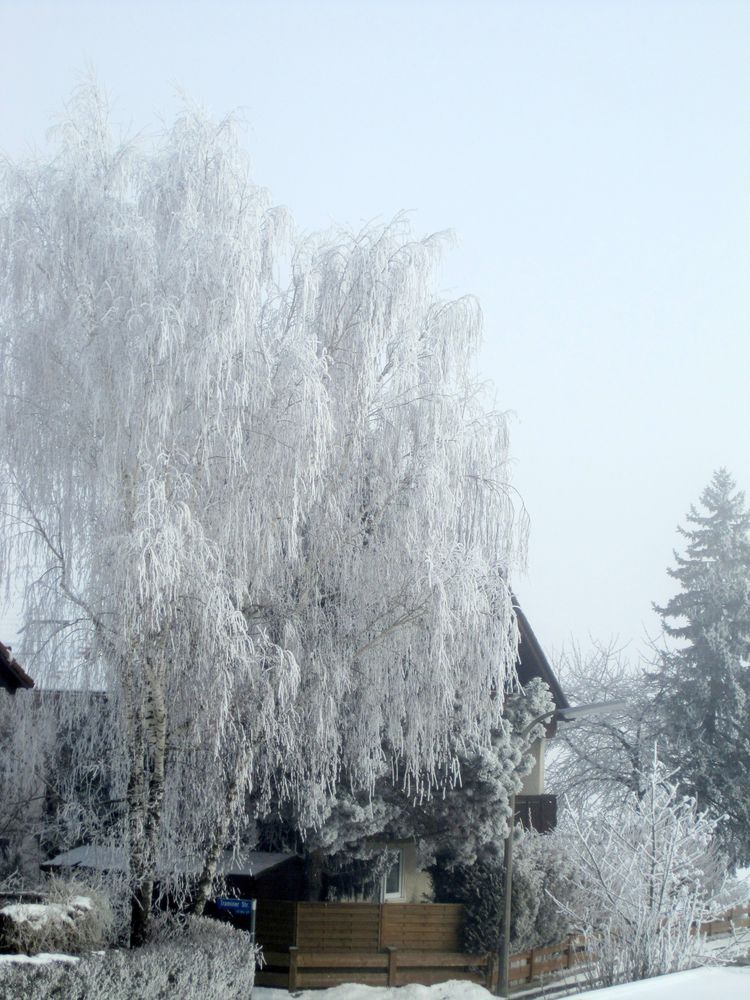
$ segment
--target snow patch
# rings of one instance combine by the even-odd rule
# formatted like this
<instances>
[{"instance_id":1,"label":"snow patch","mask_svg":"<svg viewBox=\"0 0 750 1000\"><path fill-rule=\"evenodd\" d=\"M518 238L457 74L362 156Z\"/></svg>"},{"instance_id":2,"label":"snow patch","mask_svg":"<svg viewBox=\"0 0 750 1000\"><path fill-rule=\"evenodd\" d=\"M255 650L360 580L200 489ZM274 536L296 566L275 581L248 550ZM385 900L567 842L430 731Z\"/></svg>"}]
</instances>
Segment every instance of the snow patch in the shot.
<instances>
[{"instance_id":1,"label":"snow patch","mask_svg":"<svg viewBox=\"0 0 750 1000\"><path fill-rule=\"evenodd\" d=\"M492 996L485 988L469 982L454 980L430 986L413 984L396 988L374 987L357 984L345 984L325 990L304 990L294 994L295 1000L487 1000ZM253 1000L289 1000L290 995L286 990L269 988L256 987L253 992Z\"/></svg>"},{"instance_id":2,"label":"snow patch","mask_svg":"<svg viewBox=\"0 0 750 1000\"><path fill-rule=\"evenodd\" d=\"M36 930L40 929L51 921L55 921L72 925L72 920L67 906L59 903L49 903L47 904L11 904L0 909L0 915L6 916L15 923L26 923Z\"/></svg>"},{"instance_id":3,"label":"snow patch","mask_svg":"<svg viewBox=\"0 0 750 1000\"><path fill-rule=\"evenodd\" d=\"M34 930L38 930L50 923L55 922L72 926L74 918L85 912L92 910L92 902L89 897L81 896L75 896L67 903L31 903L9 904L0 909L0 915L4 916L18 924L29 924Z\"/></svg>"},{"instance_id":4,"label":"snow patch","mask_svg":"<svg viewBox=\"0 0 750 1000\"><path fill-rule=\"evenodd\" d=\"M578 994L570 999L583 998L587 1000L705 1000L712 997L722 1000L745 1000L750 994L750 967L715 967L696 969Z\"/></svg>"},{"instance_id":5,"label":"snow patch","mask_svg":"<svg viewBox=\"0 0 750 1000\"><path fill-rule=\"evenodd\" d=\"M71 964L77 963L80 959L74 956L52 953L42 953L32 956L21 954L0 954L0 964L20 964L43 965L59 962Z\"/></svg>"}]
</instances>

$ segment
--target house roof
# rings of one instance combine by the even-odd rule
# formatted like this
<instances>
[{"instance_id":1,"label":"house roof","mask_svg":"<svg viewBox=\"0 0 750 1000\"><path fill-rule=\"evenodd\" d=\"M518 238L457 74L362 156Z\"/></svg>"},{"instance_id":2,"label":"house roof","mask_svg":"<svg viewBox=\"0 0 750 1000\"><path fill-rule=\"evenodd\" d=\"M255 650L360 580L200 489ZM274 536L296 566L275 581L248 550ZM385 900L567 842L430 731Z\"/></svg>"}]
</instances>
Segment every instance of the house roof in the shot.
<instances>
[{"instance_id":1,"label":"house roof","mask_svg":"<svg viewBox=\"0 0 750 1000\"><path fill-rule=\"evenodd\" d=\"M517 669L519 680L523 686L535 677L541 678L549 686L555 705L557 709L570 708L569 704L546 656L523 611L516 601L515 608L520 635L519 652L519 663Z\"/></svg>"},{"instance_id":2,"label":"house roof","mask_svg":"<svg viewBox=\"0 0 750 1000\"><path fill-rule=\"evenodd\" d=\"M83 845L60 854L50 860L43 863L42 868L84 868L103 871L126 871L126 854L121 848L111 848L94 845ZM278 852L242 852L236 856L228 850L222 853L217 866L217 875L242 875L256 877L277 867L295 857L291 854ZM176 863L163 867L184 874L198 874L201 866L201 860L179 859Z\"/></svg>"},{"instance_id":3,"label":"house roof","mask_svg":"<svg viewBox=\"0 0 750 1000\"><path fill-rule=\"evenodd\" d=\"M14 693L19 688L34 688L34 680L26 674L18 662L13 658L11 648L0 642L0 687Z\"/></svg>"}]
</instances>

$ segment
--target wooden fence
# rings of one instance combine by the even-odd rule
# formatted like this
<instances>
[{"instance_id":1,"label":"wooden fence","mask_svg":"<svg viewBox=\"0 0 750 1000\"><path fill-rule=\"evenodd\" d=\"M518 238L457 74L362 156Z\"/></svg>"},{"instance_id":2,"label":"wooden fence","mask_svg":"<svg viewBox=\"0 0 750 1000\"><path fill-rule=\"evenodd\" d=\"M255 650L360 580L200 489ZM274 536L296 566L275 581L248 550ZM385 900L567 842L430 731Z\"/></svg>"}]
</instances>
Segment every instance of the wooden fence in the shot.
<instances>
[{"instance_id":1,"label":"wooden fence","mask_svg":"<svg viewBox=\"0 0 750 1000\"><path fill-rule=\"evenodd\" d=\"M351 982L374 986L400 986L416 983L428 985L452 979L462 979L488 986L496 980L494 956L389 948L385 952L319 951L291 947L287 953L265 953L266 965L256 975L257 984L263 986L276 986L289 989L324 988Z\"/></svg>"},{"instance_id":2,"label":"wooden fence","mask_svg":"<svg viewBox=\"0 0 750 1000\"><path fill-rule=\"evenodd\" d=\"M375 986L400 986L416 983L430 985L452 979L461 979L484 985L491 990L497 986L497 963L495 954L472 955L460 952L388 948L382 952L328 951L293 947L284 953L265 952L265 964L256 977L257 985L282 987L287 989L320 988L351 982ZM554 972L565 971L589 960L590 956L583 938L572 937L564 942L512 955L509 976L510 986L518 986Z\"/></svg>"},{"instance_id":3,"label":"wooden fence","mask_svg":"<svg viewBox=\"0 0 750 1000\"><path fill-rule=\"evenodd\" d=\"M268 908L267 919L258 922L258 942L264 946L264 965L255 978L258 985L292 989L328 987L348 982L377 986L399 986L415 983L429 985L452 979L463 979L495 989L497 982L497 964L494 955L473 955L460 952L464 910L459 904L363 904L271 903L258 901L259 913ZM571 969L592 959L586 938L573 935L562 942L517 953L510 957L509 982L512 987ZM710 936L726 933L734 928L750 926L750 905L729 910L722 918L701 925L700 932Z\"/></svg>"},{"instance_id":4,"label":"wooden fence","mask_svg":"<svg viewBox=\"0 0 750 1000\"><path fill-rule=\"evenodd\" d=\"M387 904L286 902L259 900L257 904L256 941L263 947L265 964L256 977L258 985L294 988L324 986L351 981L372 985L403 985L414 982L431 983L451 978L468 978L476 982L485 983L490 966L487 956L461 954L464 912L461 904Z\"/></svg>"},{"instance_id":5,"label":"wooden fence","mask_svg":"<svg viewBox=\"0 0 750 1000\"><path fill-rule=\"evenodd\" d=\"M509 980L510 986L517 986L554 973L569 970L580 964L584 964L590 960L591 956L586 939L581 936L570 936L563 942L527 950L510 956Z\"/></svg>"},{"instance_id":6,"label":"wooden fence","mask_svg":"<svg viewBox=\"0 0 750 1000\"><path fill-rule=\"evenodd\" d=\"M464 910L461 904L391 904L286 902L257 900L256 937L258 944L270 952L282 952L291 947L308 950L333 951L378 952L390 947L401 949L459 952L462 945Z\"/></svg>"},{"instance_id":7,"label":"wooden fence","mask_svg":"<svg viewBox=\"0 0 750 1000\"><path fill-rule=\"evenodd\" d=\"M740 907L736 907L728 911L721 918L699 925L700 932L709 936L718 935L728 933L735 928L750 926L750 904Z\"/></svg>"}]
</instances>

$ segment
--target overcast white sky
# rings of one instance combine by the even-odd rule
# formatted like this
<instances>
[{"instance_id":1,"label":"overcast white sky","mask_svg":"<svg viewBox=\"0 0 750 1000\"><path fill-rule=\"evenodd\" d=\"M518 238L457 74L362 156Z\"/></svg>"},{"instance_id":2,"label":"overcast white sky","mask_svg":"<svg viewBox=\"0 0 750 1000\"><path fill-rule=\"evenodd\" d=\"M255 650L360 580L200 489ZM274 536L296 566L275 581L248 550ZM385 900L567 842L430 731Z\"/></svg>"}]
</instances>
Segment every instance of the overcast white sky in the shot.
<instances>
[{"instance_id":1,"label":"overcast white sky","mask_svg":"<svg viewBox=\"0 0 750 1000\"><path fill-rule=\"evenodd\" d=\"M677 524L720 464L750 491L750 122L750 3L745 0L400 0L193 2L0 2L0 150L15 158L43 145L46 128L89 65L115 101L116 120L136 131L172 116L180 87L218 116L242 107L255 175L307 230L411 212L417 233L453 227L460 239L443 269L445 294L475 293L482 303L487 331L481 373L495 383L499 406L515 412L512 429L515 481L531 518L529 571L515 581L517 591L543 646L554 655L568 641L617 636L637 654L646 634L659 631L650 601L665 601L674 587L667 576Z\"/></svg>"}]
</instances>

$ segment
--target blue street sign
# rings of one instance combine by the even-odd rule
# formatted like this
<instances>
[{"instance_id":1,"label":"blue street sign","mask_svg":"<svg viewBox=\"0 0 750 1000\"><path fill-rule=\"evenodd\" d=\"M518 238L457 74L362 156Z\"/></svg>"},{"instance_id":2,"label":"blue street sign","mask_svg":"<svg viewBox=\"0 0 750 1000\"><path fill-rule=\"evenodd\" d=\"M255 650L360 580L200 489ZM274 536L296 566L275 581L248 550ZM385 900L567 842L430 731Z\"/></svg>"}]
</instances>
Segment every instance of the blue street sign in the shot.
<instances>
[{"instance_id":1,"label":"blue street sign","mask_svg":"<svg viewBox=\"0 0 750 1000\"><path fill-rule=\"evenodd\" d=\"M242 899L226 897L219 897L214 900L216 907L220 910L228 911L236 915L249 916L254 914L256 899Z\"/></svg>"}]
</instances>

